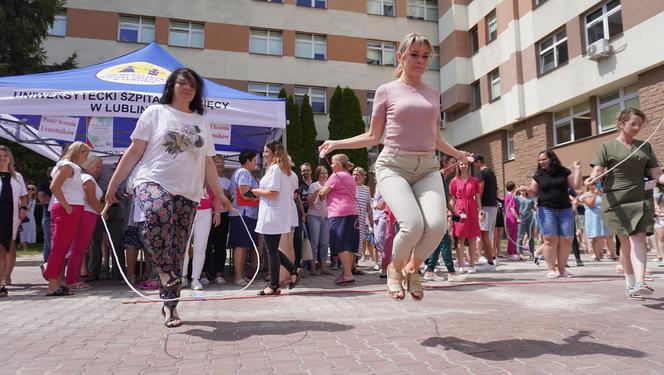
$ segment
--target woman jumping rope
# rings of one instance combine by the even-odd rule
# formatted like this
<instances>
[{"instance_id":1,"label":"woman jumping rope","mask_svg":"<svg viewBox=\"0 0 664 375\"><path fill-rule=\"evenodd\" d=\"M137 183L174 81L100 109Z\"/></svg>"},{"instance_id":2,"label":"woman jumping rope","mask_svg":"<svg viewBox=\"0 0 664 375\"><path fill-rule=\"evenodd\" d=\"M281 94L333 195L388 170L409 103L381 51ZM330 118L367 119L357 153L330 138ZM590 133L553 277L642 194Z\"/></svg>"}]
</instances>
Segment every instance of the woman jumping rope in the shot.
<instances>
[{"instance_id":1,"label":"woman jumping rope","mask_svg":"<svg viewBox=\"0 0 664 375\"><path fill-rule=\"evenodd\" d=\"M438 170L439 164L434 154L435 148L458 159L464 159L470 155L451 146L440 136L440 109L439 92L422 81L422 76L427 69L429 56L433 53L431 42L424 36L418 33L410 33L402 39L396 56L398 63L395 73L397 79L381 86L376 90L370 128L366 133L347 139L325 141L320 147L321 155L340 149L353 149L377 145L384 134L384 147L375 165L378 187L386 203L392 210L398 222L400 229L394 240L392 262L388 269L387 285L390 296L395 300L402 300L406 297L401 281L406 280L406 289L414 300L422 300L423 290L416 269L440 242L445 232L447 220L446 200L444 195L442 178Z\"/></svg>"}]
</instances>

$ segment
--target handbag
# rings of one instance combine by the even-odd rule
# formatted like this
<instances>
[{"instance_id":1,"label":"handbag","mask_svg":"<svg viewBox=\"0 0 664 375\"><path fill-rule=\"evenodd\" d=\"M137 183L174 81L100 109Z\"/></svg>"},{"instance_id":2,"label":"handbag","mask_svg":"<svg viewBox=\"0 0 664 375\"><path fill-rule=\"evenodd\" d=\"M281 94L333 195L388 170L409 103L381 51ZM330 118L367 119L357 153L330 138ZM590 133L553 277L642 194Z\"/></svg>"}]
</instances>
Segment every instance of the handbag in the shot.
<instances>
[{"instance_id":1,"label":"handbag","mask_svg":"<svg viewBox=\"0 0 664 375\"><path fill-rule=\"evenodd\" d=\"M302 243L302 260L305 261L312 261L313 259L313 253L311 244L306 226L306 224L301 224L303 225L303 229L304 237Z\"/></svg>"},{"instance_id":2,"label":"handbag","mask_svg":"<svg viewBox=\"0 0 664 375\"><path fill-rule=\"evenodd\" d=\"M259 200L248 199L243 196L238 186L238 188L236 188L236 200L235 202L237 206L241 206L258 207L259 205Z\"/></svg>"}]
</instances>

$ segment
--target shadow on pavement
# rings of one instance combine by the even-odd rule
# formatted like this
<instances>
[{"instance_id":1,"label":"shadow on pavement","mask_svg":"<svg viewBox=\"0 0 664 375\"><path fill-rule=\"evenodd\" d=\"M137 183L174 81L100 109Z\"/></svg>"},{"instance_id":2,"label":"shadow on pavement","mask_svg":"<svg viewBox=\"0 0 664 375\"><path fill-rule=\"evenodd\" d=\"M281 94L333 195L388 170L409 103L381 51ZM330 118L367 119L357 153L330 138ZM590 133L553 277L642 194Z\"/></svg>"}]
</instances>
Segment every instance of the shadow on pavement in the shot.
<instances>
[{"instance_id":1,"label":"shadow on pavement","mask_svg":"<svg viewBox=\"0 0 664 375\"><path fill-rule=\"evenodd\" d=\"M182 326L203 327L208 327L214 329L211 331L199 328L192 328L180 334L195 336L208 340L215 341L236 341L245 339L254 336L277 335L287 335L302 332L318 331L331 332L347 331L353 329L353 326L329 322L293 320L288 321L245 321L235 322L213 321L205 321L185 322Z\"/></svg>"},{"instance_id":2,"label":"shadow on pavement","mask_svg":"<svg viewBox=\"0 0 664 375\"><path fill-rule=\"evenodd\" d=\"M450 336L446 337L430 337L422 342L421 346L432 347L440 346L445 350L455 350L468 355L485 360L498 361L504 361L516 359L534 358L547 354L562 356L571 356L603 354L612 356L638 358L646 357L646 353L637 350L594 342L588 340L580 341L584 338L594 339L590 331L579 331L574 335L563 339L563 343L557 343L543 340L525 339L517 339L499 340L481 343Z\"/></svg>"}]
</instances>

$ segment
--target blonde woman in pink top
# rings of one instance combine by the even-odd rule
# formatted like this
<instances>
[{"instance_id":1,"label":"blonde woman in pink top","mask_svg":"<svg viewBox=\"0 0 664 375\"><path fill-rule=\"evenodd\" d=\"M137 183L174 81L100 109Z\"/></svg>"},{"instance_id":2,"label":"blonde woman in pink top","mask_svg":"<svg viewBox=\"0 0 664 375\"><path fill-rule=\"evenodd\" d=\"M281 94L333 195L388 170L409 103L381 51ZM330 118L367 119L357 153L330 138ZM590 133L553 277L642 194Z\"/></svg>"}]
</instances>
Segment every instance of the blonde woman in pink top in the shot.
<instances>
[{"instance_id":1,"label":"blonde woman in pink top","mask_svg":"<svg viewBox=\"0 0 664 375\"><path fill-rule=\"evenodd\" d=\"M445 232L447 220L446 200L444 194L442 178L438 170L439 164L434 153L436 149L463 161L469 154L450 146L440 135L440 96L437 90L422 81L422 77L428 66L428 60L433 48L430 41L420 33L410 33L401 40L396 57L398 64L395 74L397 79L379 87L375 94L372 118L369 130L365 133L351 138L324 142L320 147L321 155L339 149L352 149L372 146L378 144L384 135L384 147L375 165L378 187L386 203L392 210L401 228L394 240L392 262L389 266L387 288L392 299L401 300L406 297L402 284L404 280L408 292L414 300L422 300L423 290L416 269L439 244Z\"/></svg>"}]
</instances>

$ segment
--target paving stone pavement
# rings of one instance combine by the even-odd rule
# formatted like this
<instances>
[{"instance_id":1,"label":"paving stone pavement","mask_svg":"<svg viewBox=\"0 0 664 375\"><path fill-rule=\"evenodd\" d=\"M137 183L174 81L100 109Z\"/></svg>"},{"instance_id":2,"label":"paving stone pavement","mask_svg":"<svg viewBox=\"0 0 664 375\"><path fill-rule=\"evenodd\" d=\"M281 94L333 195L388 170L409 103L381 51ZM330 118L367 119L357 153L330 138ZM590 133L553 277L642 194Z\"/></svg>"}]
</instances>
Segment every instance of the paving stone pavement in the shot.
<instances>
[{"instance_id":1,"label":"paving stone pavement","mask_svg":"<svg viewBox=\"0 0 664 375\"><path fill-rule=\"evenodd\" d=\"M654 273L656 293L643 302L626 300L622 275L615 274L615 262L587 262L585 268L570 267L576 278L546 281L544 267L527 262L503 262L496 273L474 275L465 283L427 282L425 300L393 302L384 290L384 282L373 272L359 277L355 286L342 288L333 286L334 276L308 276L299 287L278 297L254 298L262 282L232 299L184 302L178 306L185 325L174 329L164 328L157 303L123 304L137 298L126 286L116 281L92 282L93 289L67 297L45 297L46 286L36 266L16 267L9 297L0 300L0 373L7 374L390 374L664 374L664 285L660 285L664 270L649 262ZM202 292L208 297L228 293L235 288L211 286Z\"/></svg>"}]
</instances>

